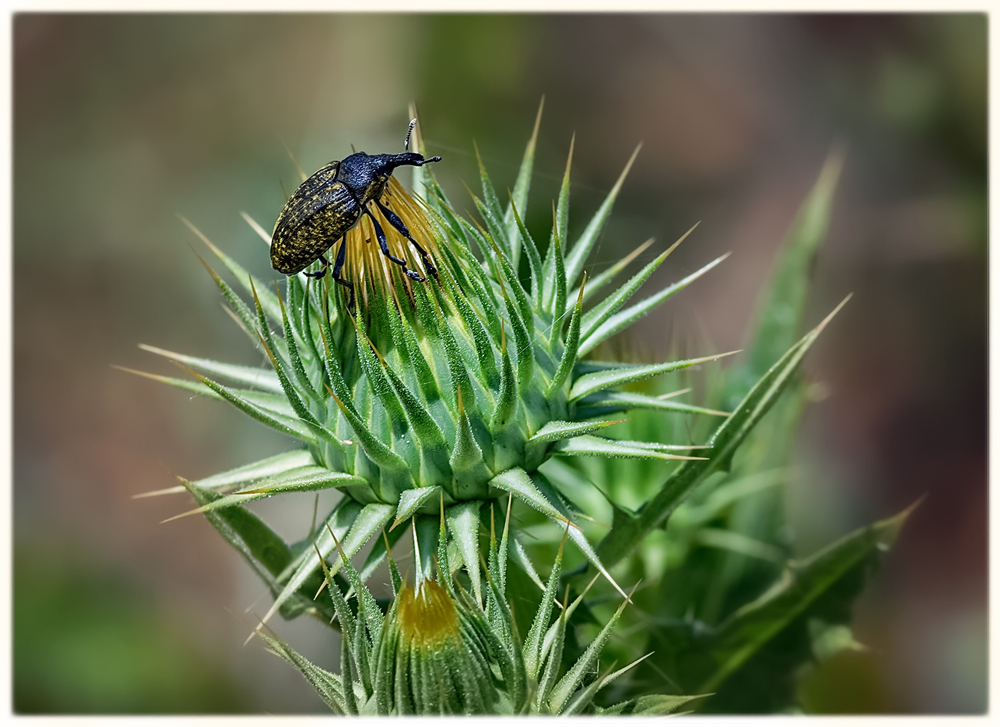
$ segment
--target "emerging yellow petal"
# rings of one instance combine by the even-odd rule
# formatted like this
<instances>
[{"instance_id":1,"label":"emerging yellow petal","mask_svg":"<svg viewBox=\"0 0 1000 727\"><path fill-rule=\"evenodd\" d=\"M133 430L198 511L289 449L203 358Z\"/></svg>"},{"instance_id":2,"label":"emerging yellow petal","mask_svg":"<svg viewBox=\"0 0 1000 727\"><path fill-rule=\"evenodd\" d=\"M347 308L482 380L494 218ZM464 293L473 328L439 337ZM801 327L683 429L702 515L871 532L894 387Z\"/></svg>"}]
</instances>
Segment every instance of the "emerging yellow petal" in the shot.
<instances>
[{"instance_id":1,"label":"emerging yellow petal","mask_svg":"<svg viewBox=\"0 0 1000 727\"><path fill-rule=\"evenodd\" d=\"M418 592L406 585L400 594L398 616L402 638L416 648L433 648L439 646L446 641L453 640L459 636L459 624L456 609L448 593L434 581L424 580Z\"/></svg>"},{"instance_id":2,"label":"emerging yellow petal","mask_svg":"<svg viewBox=\"0 0 1000 727\"><path fill-rule=\"evenodd\" d=\"M396 297L395 275L401 280L408 290L415 283L402 273L402 268L382 254L373 224L367 215L363 215L359 223L346 234L346 258L342 276L353 283L360 303L366 308L369 294L374 291ZM385 191L381 198L381 203L397 214L411 235L427 252L435 266L439 267L440 258L436 231L422 203L413 198L394 177L390 177ZM431 277L414 245L392 226L375 204L369 207L385 234L389 250L393 255L404 260L409 268L424 277ZM330 254L335 257L339 250L333 249Z\"/></svg>"}]
</instances>

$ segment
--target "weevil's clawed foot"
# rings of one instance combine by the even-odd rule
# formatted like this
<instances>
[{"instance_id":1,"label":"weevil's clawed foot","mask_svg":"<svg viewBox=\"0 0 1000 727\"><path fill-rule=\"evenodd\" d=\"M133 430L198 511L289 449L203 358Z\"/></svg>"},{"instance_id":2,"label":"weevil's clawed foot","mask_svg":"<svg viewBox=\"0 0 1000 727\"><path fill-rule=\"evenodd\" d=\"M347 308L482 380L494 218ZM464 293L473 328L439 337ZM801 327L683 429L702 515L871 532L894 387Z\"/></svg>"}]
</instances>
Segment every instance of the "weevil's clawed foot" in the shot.
<instances>
[{"instance_id":1,"label":"weevil's clawed foot","mask_svg":"<svg viewBox=\"0 0 1000 727\"><path fill-rule=\"evenodd\" d=\"M305 272L304 275L314 279L322 279L330 268L330 264L325 255L321 254L316 260L324 265L321 270L313 272Z\"/></svg>"},{"instance_id":2,"label":"weevil's clawed foot","mask_svg":"<svg viewBox=\"0 0 1000 727\"><path fill-rule=\"evenodd\" d=\"M420 276L417 272L412 270L407 269L403 272L411 279L417 282L426 282L427 278Z\"/></svg>"},{"instance_id":3,"label":"weevil's clawed foot","mask_svg":"<svg viewBox=\"0 0 1000 727\"><path fill-rule=\"evenodd\" d=\"M345 279L340 277L335 274L333 278L335 282L349 291L348 312L353 315L355 307L355 289L353 283Z\"/></svg>"},{"instance_id":4,"label":"weevil's clawed foot","mask_svg":"<svg viewBox=\"0 0 1000 727\"><path fill-rule=\"evenodd\" d=\"M347 306L347 313L352 317L354 317L356 313L356 301L355 294L353 288L349 291L349 298Z\"/></svg>"}]
</instances>

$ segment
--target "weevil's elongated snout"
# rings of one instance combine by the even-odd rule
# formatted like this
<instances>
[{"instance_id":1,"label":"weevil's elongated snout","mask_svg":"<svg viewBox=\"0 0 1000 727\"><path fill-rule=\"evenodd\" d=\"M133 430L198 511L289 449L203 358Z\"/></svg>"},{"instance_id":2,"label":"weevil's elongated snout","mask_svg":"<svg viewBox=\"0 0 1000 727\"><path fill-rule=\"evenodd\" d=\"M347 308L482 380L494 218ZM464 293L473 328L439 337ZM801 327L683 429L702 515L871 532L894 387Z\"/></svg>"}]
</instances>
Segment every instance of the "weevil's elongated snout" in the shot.
<instances>
[{"instance_id":1,"label":"weevil's elongated snout","mask_svg":"<svg viewBox=\"0 0 1000 727\"><path fill-rule=\"evenodd\" d=\"M416 166L422 166L428 163L441 161L441 156L435 156L426 159L422 154L412 152L405 152L400 154L386 155L385 166L390 172L399 166L407 165Z\"/></svg>"}]
</instances>

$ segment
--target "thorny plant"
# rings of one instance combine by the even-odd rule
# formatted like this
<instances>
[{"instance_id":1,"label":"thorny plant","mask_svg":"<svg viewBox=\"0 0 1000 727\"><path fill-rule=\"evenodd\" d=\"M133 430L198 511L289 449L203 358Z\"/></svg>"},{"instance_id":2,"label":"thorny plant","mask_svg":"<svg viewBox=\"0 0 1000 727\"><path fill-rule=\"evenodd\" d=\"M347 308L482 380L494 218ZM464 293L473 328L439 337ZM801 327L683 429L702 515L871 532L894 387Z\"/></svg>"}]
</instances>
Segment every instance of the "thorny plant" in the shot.
<instances>
[{"instance_id":1,"label":"thorny plant","mask_svg":"<svg viewBox=\"0 0 1000 727\"><path fill-rule=\"evenodd\" d=\"M383 200L426 245L439 275L416 284L372 248L367 218L347 235L348 272L358 293L356 311L332 280L293 274L274 292L191 226L249 296L246 300L209 267L236 321L271 364L269 371L143 347L172 360L195 380L143 375L228 403L298 443L297 449L155 494L188 490L204 515L264 581L275 600L255 632L301 670L333 709L347 713L545 713L670 711L689 701L685 694L717 694L697 703L707 710L779 710L795 705L792 675L803 665L854 643L847 625L850 604L881 552L892 543L907 513L862 529L806 560L792 560L773 483L760 468L785 465L799 412L808 397L799 364L833 314L801 337L807 270L824 234L840 158L834 153L793 228L771 294L764 294L748 362L708 388L709 407L681 401L687 388L652 394L639 390L656 377L677 381L684 371L738 352L712 353L647 365L589 358L603 344L722 263L724 255L636 303L631 299L694 227L609 294L612 282L648 245L594 276L584 272L633 159L574 243L567 242L572 143L544 253L524 224L541 109L508 202L503 206L480 160L481 196L472 195L482 225L457 215L429 167L413 169L413 196L392 178ZM618 706L599 707L595 694L622 671L586 680L604 655L635 650L607 642L625 603L607 612L607 594L584 601L597 574L628 600L609 570L644 578L649 596L632 621L648 633L640 678L620 680L608 693ZM286 493L332 489L343 494L331 511L298 542L288 544L245 505ZM277 611L287 619L308 612L341 630L341 675L308 664L264 626ZM509 606L509 578L538 586L523 613L537 613L523 641ZM415 586L400 581L390 551L408 531L413 545ZM534 564L567 538L582 558L578 568L563 570L561 544L546 584ZM379 604L364 585L388 556L394 597ZM421 263L392 225L383 224L390 246L416 270ZM667 418L680 416L706 438L695 446ZM508 504L500 546L493 535L493 509ZM350 560L380 531L359 570ZM706 552L725 557L705 577ZM757 426L772 407L780 411L764 429ZM271 236L244 214L265 243ZM604 437L605 430L645 435ZM675 694L642 699L638 691ZM427 154L418 128L416 146ZM767 672L763 686L751 676Z\"/></svg>"}]
</instances>

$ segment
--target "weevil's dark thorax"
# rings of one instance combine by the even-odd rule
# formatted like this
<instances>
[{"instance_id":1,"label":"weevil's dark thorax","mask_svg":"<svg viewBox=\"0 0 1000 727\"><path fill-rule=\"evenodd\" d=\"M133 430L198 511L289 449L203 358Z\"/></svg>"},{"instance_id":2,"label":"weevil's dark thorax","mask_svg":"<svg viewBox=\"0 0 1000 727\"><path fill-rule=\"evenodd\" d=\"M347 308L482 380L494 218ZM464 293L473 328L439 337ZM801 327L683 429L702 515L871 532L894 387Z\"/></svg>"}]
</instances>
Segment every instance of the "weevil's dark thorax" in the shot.
<instances>
[{"instance_id":1,"label":"weevil's dark thorax","mask_svg":"<svg viewBox=\"0 0 1000 727\"><path fill-rule=\"evenodd\" d=\"M358 152L342 159L337 178L349 188L360 203L364 204L381 196L393 168L391 162L393 155L369 155L363 152Z\"/></svg>"}]
</instances>

